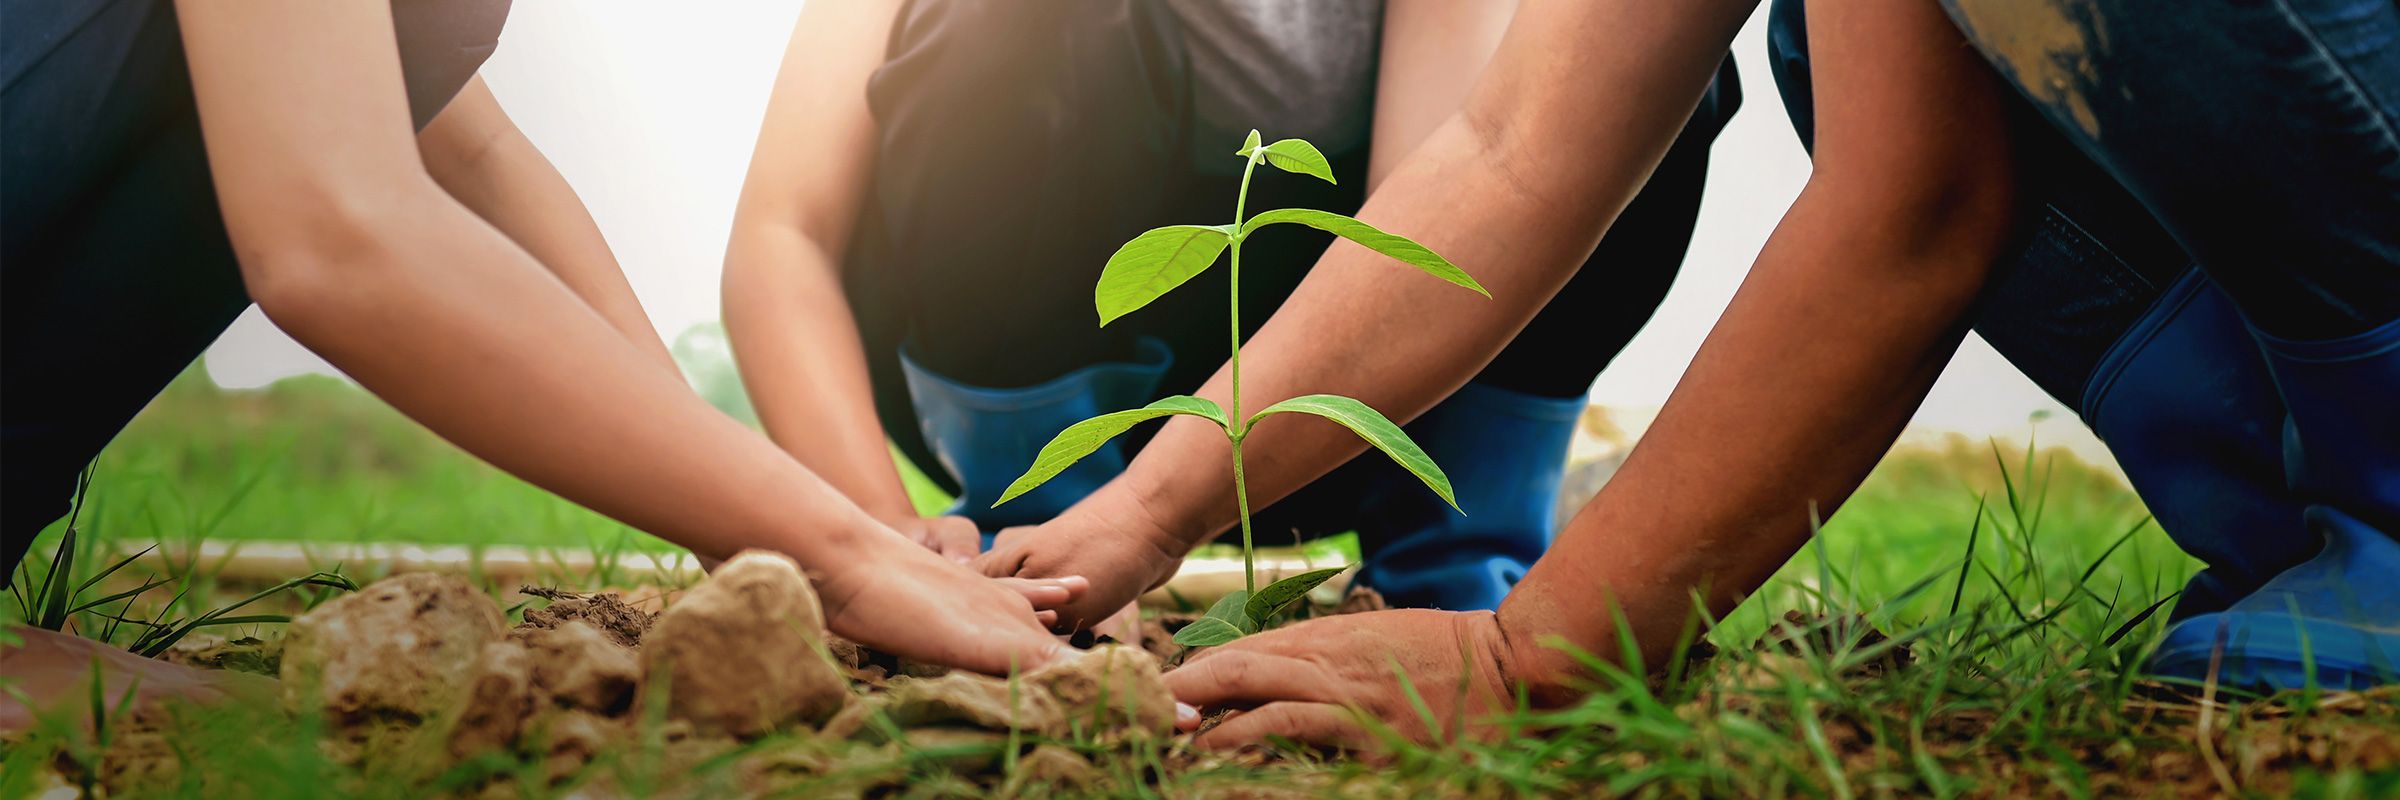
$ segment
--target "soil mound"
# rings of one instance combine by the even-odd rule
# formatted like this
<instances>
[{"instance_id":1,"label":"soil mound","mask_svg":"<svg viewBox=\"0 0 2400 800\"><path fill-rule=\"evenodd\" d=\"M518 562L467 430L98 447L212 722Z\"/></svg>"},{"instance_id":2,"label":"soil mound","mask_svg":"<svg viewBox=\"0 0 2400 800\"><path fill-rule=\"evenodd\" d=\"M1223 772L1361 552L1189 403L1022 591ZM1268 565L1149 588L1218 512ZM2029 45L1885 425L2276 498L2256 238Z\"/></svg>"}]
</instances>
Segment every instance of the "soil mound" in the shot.
<instances>
[{"instance_id":1,"label":"soil mound","mask_svg":"<svg viewBox=\"0 0 2400 800\"><path fill-rule=\"evenodd\" d=\"M625 648L637 648L654 623L654 615L628 604L617 592L581 593L549 588L527 586L520 589L520 593L549 600L549 606L527 610L517 632L521 634L532 631L556 629L570 622L584 622L594 627L614 643Z\"/></svg>"}]
</instances>

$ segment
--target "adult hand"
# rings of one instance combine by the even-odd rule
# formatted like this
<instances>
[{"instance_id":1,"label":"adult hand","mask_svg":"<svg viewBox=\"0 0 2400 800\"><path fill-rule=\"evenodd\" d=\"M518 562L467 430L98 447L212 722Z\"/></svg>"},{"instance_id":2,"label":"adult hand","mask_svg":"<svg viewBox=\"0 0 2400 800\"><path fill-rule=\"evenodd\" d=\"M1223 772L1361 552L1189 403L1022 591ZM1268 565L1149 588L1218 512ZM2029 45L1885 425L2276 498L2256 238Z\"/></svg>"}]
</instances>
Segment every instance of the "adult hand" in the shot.
<instances>
[{"instance_id":1,"label":"adult hand","mask_svg":"<svg viewBox=\"0 0 2400 800\"><path fill-rule=\"evenodd\" d=\"M1411 609L1361 613L1310 620L1200 651L1164 678L1177 698L1206 714L1229 708L1239 712L1197 738L1197 744L1215 750L1266 744L1272 735L1323 748L1361 752L1378 750L1381 741L1361 717L1377 719L1402 736L1421 742L1486 732L1485 717L1512 708L1514 694L1508 681L1511 646L1492 612L1450 612ZM1432 726L1401 687L1403 673L1429 709Z\"/></svg>"},{"instance_id":2,"label":"adult hand","mask_svg":"<svg viewBox=\"0 0 2400 800\"><path fill-rule=\"evenodd\" d=\"M1091 627L1120 612L1143 593L1167 581L1182 564L1183 546L1152 528L1105 517L1099 513L1072 509L1047 523L1002 530L991 549L974 562L984 575L997 577L1050 578L1079 575L1089 579L1091 587L1073 600L1058 606L1058 629L1071 631Z\"/></svg>"},{"instance_id":3,"label":"adult hand","mask_svg":"<svg viewBox=\"0 0 2400 800\"><path fill-rule=\"evenodd\" d=\"M911 540L953 561L963 564L971 563L982 551L980 529L972 520L958 516L923 517L911 515L903 518L882 520Z\"/></svg>"},{"instance_id":4,"label":"adult hand","mask_svg":"<svg viewBox=\"0 0 2400 800\"><path fill-rule=\"evenodd\" d=\"M1080 578L990 580L899 537L880 535L871 539L846 566L815 579L830 631L877 650L913 659L994 675L1036 668L1069 655L1069 648L1045 629L1056 613L1035 608L1066 604L1087 592L1088 583Z\"/></svg>"}]
</instances>

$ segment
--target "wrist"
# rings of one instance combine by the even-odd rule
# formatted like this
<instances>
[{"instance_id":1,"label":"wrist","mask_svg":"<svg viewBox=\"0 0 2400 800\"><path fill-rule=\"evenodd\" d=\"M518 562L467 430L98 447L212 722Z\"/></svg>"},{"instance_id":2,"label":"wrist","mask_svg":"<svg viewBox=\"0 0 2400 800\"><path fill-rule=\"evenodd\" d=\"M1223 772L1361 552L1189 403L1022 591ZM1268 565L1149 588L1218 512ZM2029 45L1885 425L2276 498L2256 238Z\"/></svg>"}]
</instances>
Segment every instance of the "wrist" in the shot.
<instances>
[{"instance_id":1,"label":"wrist","mask_svg":"<svg viewBox=\"0 0 2400 800\"><path fill-rule=\"evenodd\" d=\"M882 545L898 541L900 537L887 522L853 505L841 503L826 513L796 516L780 538L778 548L790 554L812 575L827 576L846 572L875 560L869 553Z\"/></svg>"},{"instance_id":2,"label":"wrist","mask_svg":"<svg viewBox=\"0 0 2400 800\"><path fill-rule=\"evenodd\" d=\"M1196 545L1198 536L1187 535L1184 530L1189 527L1159 513L1155 501L1134 485L1129 473L1103 487L1061 514L1058 524L1071 529L1101 531L1110 536L1128 538L1143 544L1155 552L1160 562L1168 562L1182 558Z\"/></svg>"},{"instance_id":3,"label":"wrist","mask_svg":"<svg viewBox=\"0 0 2400 800\"><path fill-rule=\"evenodd\" d=\"M1493 617L1500 641L1493 653L1503 684L1513 690L1522 689L1534 709L1551 709L1572 705L1586 693L1577 686L1590 686L1588 671L1563 645L1570 645L1594 653L1606 653L1606 648L1591 648L1566 636L1559 626L1544 621L1539 614L1526 613L1526 603L1513 602L1519 599L1512 596Z\"/></svg>"}]
</instances>

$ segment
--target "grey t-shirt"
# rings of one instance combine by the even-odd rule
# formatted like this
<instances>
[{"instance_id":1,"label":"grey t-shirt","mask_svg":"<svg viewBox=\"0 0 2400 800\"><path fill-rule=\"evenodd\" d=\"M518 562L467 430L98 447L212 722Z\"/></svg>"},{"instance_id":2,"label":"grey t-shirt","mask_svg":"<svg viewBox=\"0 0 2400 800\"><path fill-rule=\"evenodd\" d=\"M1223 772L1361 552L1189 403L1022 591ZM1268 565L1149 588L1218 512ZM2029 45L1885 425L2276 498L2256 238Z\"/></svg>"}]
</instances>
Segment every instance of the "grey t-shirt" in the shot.
<instances>
[{"instance_id":1,"label":"grey t-shirt","mask_svg":"<svg viewBox=\"0 0 2400 800\"><path fill-rule=\"evenodd\" d=\"M1197 127L1193 136L1193 160L1204 170L1239 170L1240 161L1229 156L1250 129L1259 129L1268 141L1296 137L1308 140L1330 155L1344 154L1367 143L1371 123L1383 11L1383 0L1169 0L1181 26L1190 57Z\"/></svg>"}]
</instances>

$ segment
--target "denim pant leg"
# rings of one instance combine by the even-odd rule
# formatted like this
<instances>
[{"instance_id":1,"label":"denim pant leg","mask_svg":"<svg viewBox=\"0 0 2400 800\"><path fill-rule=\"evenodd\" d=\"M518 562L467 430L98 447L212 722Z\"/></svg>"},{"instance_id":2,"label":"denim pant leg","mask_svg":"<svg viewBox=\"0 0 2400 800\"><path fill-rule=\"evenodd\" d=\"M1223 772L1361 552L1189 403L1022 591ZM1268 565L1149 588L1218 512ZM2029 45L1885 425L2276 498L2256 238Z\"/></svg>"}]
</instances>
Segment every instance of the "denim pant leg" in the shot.
<instances>
[{"instance_id":1,"label":"denim pant leg","mask_svg":"<svg viewBox=\"0 0 2400 800\"><path fill-rule=\"evenodd\" d=\"M1974 330L2057 401L2075 410L2106 441L2167 534L2211 567L2195 579L2177 606L2177 617L2221 609L2317 551L2319 541L2302 526L2301 502L2283 481L2280 434L2285 412L2263 360L2230 314L2221 294L2134 196L2051 126L2029 103L2017 101L2011 111L2012 136L2019 144L2028 220L1980 300ZM1813 112L1802 0L1775 0L1769 37L1782 98L1805 145L1812 141Z\"/></svg>"},{"instance_id":2,"label":"denim pant leg","mask_svg":"<svg viewBox=\"0 0 2400 800\"><path fill-rule=\"evenodd\" d=\"M2285 466L2292 489L2339 520L2323 521L2332 527L2400 532L2400 419L2390 399L2400 396L2400 8L2387 0L2289 0L2273 3L2088 0L2033 3L1945 0L1965 34L2058 131L2138 198L2239 310L2289 412L2284 434Z\"/></svg>"},{"instance_id":3,"label":"denim pant leg","mask_svg":"<svg viewBox=\"0 0 2400 800\"><path fill-rule=\"evenodd\" d=\"M249 303L217 205L172 4L161 0L60 3L8 0L0 9L0 176L0 352L0 537L9 581L33 536L66 512L77 474L148 401L206 348ZM394 13L413 112L419 126L430 120L488 56L506 11L505 2L409 3Z\"/></svg>"}]
</instances>

